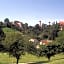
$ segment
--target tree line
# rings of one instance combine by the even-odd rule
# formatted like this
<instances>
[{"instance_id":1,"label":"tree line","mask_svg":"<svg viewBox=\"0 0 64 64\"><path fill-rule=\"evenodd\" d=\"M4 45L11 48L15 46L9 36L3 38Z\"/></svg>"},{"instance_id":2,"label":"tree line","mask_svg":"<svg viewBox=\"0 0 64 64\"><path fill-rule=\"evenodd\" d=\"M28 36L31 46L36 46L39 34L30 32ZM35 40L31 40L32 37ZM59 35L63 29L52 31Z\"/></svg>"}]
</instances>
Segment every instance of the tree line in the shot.
<instances>
[{"instance_id":1,"label":"tree line","mask_svg":"<svg viewBox=\"0 0 64 64\"><path fill-rule=\"evenodd\" d=\"M43 39L55 40L55 37L58 37L58 32L60 27L58 23L57 24L57 20L55 24L55 21L51 26L49 21L49 25L43 23L41 26L38 24L37 24L34 26L28 26L28 23L23 24L22 22L15 20L13 25L13 21L12 23L7 17L6 19L5 17L4 22L0 22L0 26L2 27L6 27L10 28L15 29L18 31L23 32L21 33L26 34L32 37L32 38L36 38ZM21 26L18 26L17 22L18 23L19 22Z\"/></svg>"}]
</instances>

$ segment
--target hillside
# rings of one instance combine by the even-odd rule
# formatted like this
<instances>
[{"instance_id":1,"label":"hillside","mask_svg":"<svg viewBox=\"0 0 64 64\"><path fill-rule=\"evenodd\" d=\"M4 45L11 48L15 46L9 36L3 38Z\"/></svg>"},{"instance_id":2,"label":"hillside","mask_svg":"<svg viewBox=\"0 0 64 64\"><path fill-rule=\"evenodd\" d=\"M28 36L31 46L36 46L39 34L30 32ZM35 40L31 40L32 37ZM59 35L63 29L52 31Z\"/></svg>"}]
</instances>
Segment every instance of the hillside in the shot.
<instances>
[{"instance_id":1,"label":"hillside","mask_svg":"<svg viewBox=\"0 0 64 64\"><path fill-rule=\"evenodd\" d=\"M27 43L30 38L28 35L24 35L23 33L13 29L9 28L3 28L3 30L6 35L5 41L4 39L2 43L6 46L7 47L8 45L8 47L14 42L19 39L22 40L22 39ZM5 43L3 43L3 42L4 42Z\"/></svg>"}]
</instances>

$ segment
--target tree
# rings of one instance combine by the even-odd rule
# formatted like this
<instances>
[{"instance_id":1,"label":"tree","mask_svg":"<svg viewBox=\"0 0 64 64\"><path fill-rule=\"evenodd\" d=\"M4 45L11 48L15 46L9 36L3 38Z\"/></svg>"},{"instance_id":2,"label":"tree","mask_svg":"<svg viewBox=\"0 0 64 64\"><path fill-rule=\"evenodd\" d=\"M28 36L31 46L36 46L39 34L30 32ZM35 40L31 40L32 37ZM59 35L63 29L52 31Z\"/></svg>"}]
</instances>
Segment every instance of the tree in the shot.
<instances>
[{"instance_id":1,"label":"tree","mask_svg":"<svg viewBox=\"0 0 64 64\"><path fill-rule=\"evenodd\" d=\"M50 27L50 23L51 23L49 20L49 25Z\"/></svg>"},{"instance_id":2,"label":"tree","mask_svg":"<svg viewBox=\"0 0 64 64\"><path fill-rule=\"evenodd\" d=\"M52 45L48 44L50 45L45 46L47 45L43 46L40 46L40 49L38 49L39 54L38 52L37 55L42 57L43 56L47 57L50 62L50 58L53 56L57 53L56 45Z\"/></svg>"},{"instance_id":3,"label":"tree","mask_svg":"<svg viewBox=\"0 0 64 64\"><path fill-rule=\"evenodd\" d=\"M7 27L10 28L11 28L11 24L8 18L5 18L4 22Z\"/></svg>"},{"instance_id":4,"label":"tree","mask_svg":"<svg viewBox=\"0 0 64 64\"><path fill-rule=\"evenodd\" d=\"M28 23L24 23L26 24L23 24L24 33L27 34L28 32Z\"/></svg>"},{"instance_id":5,"label":"tree","mask_svg":"<svg viewBox=\"0 0 64 64\"><path fill-rule=\"evenodd\" d=\"M4 27L4 24L1 20L0 23L0 27Z\"/></svg>"},{"instance_id":6,"label":"tree","mask_svg":"<svg viewBox=\"0 0 64 64\"><path fill-rule=\"evenodd\" d=\"M35 44L33 42L29 42L27 45L27 52L34 55L38 52L37 51Z\"/></svg>"},{"instance_id":7,"label":"tree","mask_svg":"<svg viewBox=\"0 0 64 64\"><path fill-rule=\"evenodd\" d=\"M48 34L46 33L44 34L43 35L43 39L48 39Z\"/></svg>"},{"instance_id":8,"label":"tree","mask_svg":"<svg viewBox=\"0 0 64 64\"><path fill-rule=\"evenodd\" d=\"M6 36L1 27L0 28L0 51L5 51L5 48L3 44L2 45L2 40L4 40Z\"/></svg>"},{"instance_id":9,"label":"tree","mask_svg":"<svg viewBox=\"0 0 64 64\"><path fill-rule=\"evenodd\" d=\"M6 50L5 46L2 44L0 44L0 52L5 52Z\"/></svg>"},{"instance_id":10,"label":"tree","mask_svg":"<svg viewBox=\"0 0 64 64\"><path fill-rule=\"evenodd\" d=\"M26 22L24 25L24 29L27 30L28 28L28 24Z\"/></svg>"},{"instance_id":11,"label":"tree","mask_svg":"<svg viewBox=\"0 0 64 64\"><path fill-rule=\"evenodd\" d=\"M33 30L34 33L37 37L41 32L41 26L40 28L39 24L36 24Z\"/></svg>"},{"instance_id":12,"label":"tree","mask_svg":"<svg viewBox=\"0 0 64 64\"><path fill-rule=\"evenodd\" d=\"M0 28L0 41L4 40L6 36L1 27Z\"/></svg>"},{"instance_id":13,"label":"tree","mask_svg":"<svg viewBox=\"0 0 64 64\"><path fill-rule=\"evenodd\" d=\"M7 18L5 18L4 21L5 23L9 23L9 19Z\"/></svg>"},{"instance_id":14,"label":"tree","mask_svg":"<svg viewBox=\"0 0 64 64\"><path fill-rule=\"evenodd\" d=\"M17 61L16 64L18 64L19 60L21 55L23 55L25 50L25 46L23 41L16 40L10 47L9 49L9 53L12 54L15 58L16 56Z\"/></svg>"},{"instance_id":15,"label":"tree","mask_svg":"<svg viewBox=\"0 0 64 64\"><path fill-rule=\"evenodd\" d=\"M47 50L45 49L44 53L45 51L45 55L48 59L50 62L50 58L56 54L56 49L55 51L56 46L54 45L50 45L46 46Z\"/></svg>"},{"instance_id":16,"label":"tree","mask_svg":"<svg viewBox=\"0 0 64 64\"><path fill-rule=\"evenodd\" d=\"M43 32L47 27L47 24L44 24L43 22L42 26L41 30L42 29Z\"/></svg>"}]
</instances>

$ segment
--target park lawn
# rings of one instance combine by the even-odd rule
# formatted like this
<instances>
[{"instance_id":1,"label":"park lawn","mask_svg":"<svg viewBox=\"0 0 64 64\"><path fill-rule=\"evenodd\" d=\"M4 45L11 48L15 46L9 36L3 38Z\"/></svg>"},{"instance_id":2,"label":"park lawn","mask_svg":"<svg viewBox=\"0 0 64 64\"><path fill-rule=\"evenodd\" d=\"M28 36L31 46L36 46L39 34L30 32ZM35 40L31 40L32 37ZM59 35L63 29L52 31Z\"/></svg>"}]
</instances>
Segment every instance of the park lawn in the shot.
<instances>
[{"instance_id":1,"label":"park lawn","mask_svg":"<svg viewBox=\"0 0 64 64\"><path fill-rule=\"evenodd\" d=\"M11 63L12 64L14 59L15 62L15 58L9 57L10 56L6 53L0 53L0 64L10 64Z\"/></svg>"},{"instance_id":2,"label":"park lawn","mask_svg":"<svg viewBox=\"0 0 64 64\"><path fill-rule=\"evenodd\" d=\"M23 56L22 56L20 60L20 62L40 62L44 61L45 62L49 60L45 57L38 57L31 54L27 54Z\"/></svg>"},{"instance_id":3,"label":"park lawn","mask_svg":"<svg viewBox=\"0 0 64 64\"><path fill-rule=\"evenodd\" d=\"M50 64L64 64L64 59L59 59L61 60L55 60L49 63Z\"/></svg>"},{"instance_id":4,"label":"park lawn","mask_svg":"<svg viewBox=\"0 0 64 64\"><path fill-rule=\"evenodd\" d=\"M25 54L27 55L22 56L19 61L20 63L24 63L28 62L26 63L32 62L36 62L47 61L47 58L43 57L37 57L33 55L29 54ZM8 55L8 53L0 53L0 64L9 64L16 63L16 58L13 57Z\"/></svg>"},{"instance_id":5,"label":"park lawn","mask_svg":"<svg viewBox=\"0 0 64 64\"><path fill-rule=\"evenodd\" d=\"M60 54L55 55L55 57L52 57L50 62L48 63L51 64L64 64L64 54L62 53Z\"/></svg>"},{"instance_id":6,"label":"park lawn","mask_svg":"<svg viewBox=\"0 0 64 64\"><path fill-rule=\"evenodd\" d=\"M46 57L37 57L33 55L29 54L25 54L27 55L22 56L19 61L20 63L23 62L21 63L28 62L26 63L33 62L40 63L41 62L51 64L64 64L64 55L62 54L58 54L54 56L56 57L51 57L51 59L49 63L48 60ZM0 54L0 64L11 64L16 63L16 59L14 57L10 56L6 53L7 54L1 53Z\"/></svg>"}]
</instances>

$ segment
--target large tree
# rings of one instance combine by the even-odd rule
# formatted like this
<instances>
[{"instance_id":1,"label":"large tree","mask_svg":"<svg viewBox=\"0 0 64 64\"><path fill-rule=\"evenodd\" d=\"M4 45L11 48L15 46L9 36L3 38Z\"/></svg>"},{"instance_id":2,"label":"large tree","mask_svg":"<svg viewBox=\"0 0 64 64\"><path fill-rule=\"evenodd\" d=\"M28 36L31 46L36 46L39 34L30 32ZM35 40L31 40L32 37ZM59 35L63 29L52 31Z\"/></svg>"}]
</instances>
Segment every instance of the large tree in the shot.
<instances>
[{"instance_id":1,"label":"large tree","mask_svg":"<svg viewBox=\"0 0 64 64\"><path fill-rule=\"evenodd\" d=\"M8 18L5 18L4 20L5 26L9 27L10 28L11 28L11 24Z\"/></svg>"},{"instance_id":2,"label":"large tree","mask_svg":"<svg viewBox=\"0 0 64 64\"><path fill-rule=\"evenodd\" d=\"M6 36L1 27L0 28L0 51L5 51L5 48L3 44L2 45L2 40L4 40Z\"/></svg>"},{"instance_id":3,"label":"large tree","mask_svg":"<svg viewBox=\"0 0 64 64\"><path fill-rule=\"evenodd\" d=\"M5 38L5 34L0 26L0 41L4 40Z\"/></svg>"},{"instance_id":4,"label":"large tree","mask_svg":"<svg viewBox=\"0 0 64 64\"><path fill-rule=\"evenodd\" d=\"M24 54L25 49L25 45L23 41L21 40L22 41L17 40L10 46L9 51L9 53L14 56L17 60L16 64L18 64L20 57L20 56Z\"/></svg>"},{"instance_id":5,"label":"large tree","mask_svg":"<svg viewBox=\"0 0 64 64\"><path fill-rule=\"evenodd\" d=\"M50 58L59 52L58 45L52 44L48 44L50 45L45 46L47 45L41 46L40 46L39 50L38 48L36 55L37 53L37 55L42 57L43 56L47 57L50 62Z\"/></svg>"}]
</instances>

